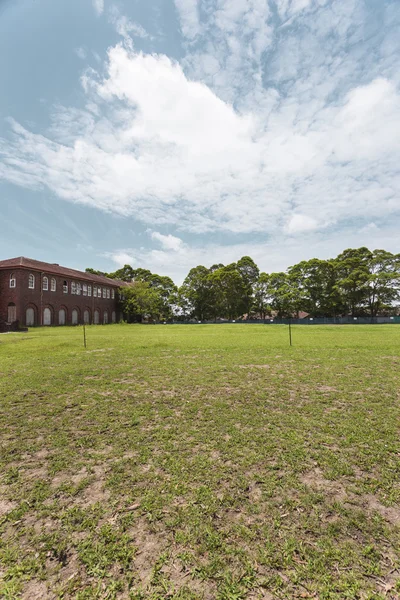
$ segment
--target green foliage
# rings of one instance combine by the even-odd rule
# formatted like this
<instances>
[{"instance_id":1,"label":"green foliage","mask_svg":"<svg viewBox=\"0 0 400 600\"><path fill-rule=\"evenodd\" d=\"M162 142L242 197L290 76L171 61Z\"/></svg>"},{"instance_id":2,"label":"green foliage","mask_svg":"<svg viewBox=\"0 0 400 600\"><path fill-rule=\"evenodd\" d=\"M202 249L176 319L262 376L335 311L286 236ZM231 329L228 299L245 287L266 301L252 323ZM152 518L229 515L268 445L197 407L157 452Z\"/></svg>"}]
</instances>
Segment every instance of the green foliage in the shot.
<instances>
[{"instance_id":1,"label":"green foliage","mask_svg":"<svg viewBox=\"0 0 400 600\"><path fill-rule=\"evenodd\" d=\"M138 280L131 284L131 286L122 288L121 293L122 301L121 301L124 314L127 315L129 320L141 321L148 318L158 320L161 318L163 309L163 300L159 291L151 286L149 282Z\"/></svg>"},{"instance_id":2,"label":"green foliage","mask_svg":"<svg viewBox=\"0 0 400 600\"><path fill-rule=\"evenodd\" d=\"M129 320L142 320L148 317L155 320L172 318L184 320L192 318L200 321L257 316L263 318L272 313L280 317L295 317L302 311L314 317L327 317L365 315L373 317L383 312L391 311L400 297L400 254L395 255L384 250L370 250L364 247L357 249L347 249L334 259L327 260L313 259L301 262L288 268L287 272L271 273L260 272L252 257L244 256L238 262L227 265L215 264L209 268L202 265L192 268L179 289L169 277L157 275L143 268L133 269L129 264L109 275L87 268L87 272L99 274L130 283L136 289L132 291L121 290L123 310Z\"/></svg>"}]
</instances>

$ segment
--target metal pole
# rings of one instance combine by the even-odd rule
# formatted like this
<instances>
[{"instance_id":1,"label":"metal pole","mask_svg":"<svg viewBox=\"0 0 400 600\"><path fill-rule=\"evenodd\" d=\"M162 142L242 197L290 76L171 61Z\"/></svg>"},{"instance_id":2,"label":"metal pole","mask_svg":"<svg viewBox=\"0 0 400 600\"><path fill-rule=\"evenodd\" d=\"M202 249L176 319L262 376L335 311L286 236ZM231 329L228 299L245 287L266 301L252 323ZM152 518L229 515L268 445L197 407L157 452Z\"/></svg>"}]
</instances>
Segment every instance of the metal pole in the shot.
<instances>
[{"instance_id":1,"label":"metal pole","mask_svg":"<svg viewBox=\"0 0 400 600\"><path fill-rule=\"evenodd\" d=\"M84 345L85 350L87 346L86 341L86 336L85 323L83 326L84 343Z\"/></svg>"},{"instance_id":2,"label":"metal pole","mask_svg":"<svg viewBox=\"0 0 400 600\"><path fill-rule=\"evenodd\" d=\"M292 346L292 336L291 323L291 319L289 319L289 336L290 346Z\"/></svg>"}]
</instances>

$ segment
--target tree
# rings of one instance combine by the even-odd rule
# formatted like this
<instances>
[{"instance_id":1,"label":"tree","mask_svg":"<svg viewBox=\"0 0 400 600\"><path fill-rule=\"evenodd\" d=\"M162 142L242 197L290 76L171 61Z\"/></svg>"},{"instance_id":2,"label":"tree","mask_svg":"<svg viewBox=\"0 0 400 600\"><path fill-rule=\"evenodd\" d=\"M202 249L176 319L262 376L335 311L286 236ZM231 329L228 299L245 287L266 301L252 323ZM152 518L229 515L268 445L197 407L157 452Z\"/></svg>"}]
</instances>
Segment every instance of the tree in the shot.
<instances>
[{"instance_id":1,"label":"tree","mask_svg":"<svg viewBox=\"0 0 400 600\"><path fill-rule=\"evenodd\" d=\"M271 308L276 311L279 318L292 317L297 307L296 300L296 292L289 275L283 272L273 273L269 276L268 285L268 293L270 300Z\"/></svg>"},{"instance_id":2,"label":"tree","mask_svg":"<svg viewBox=\"0 0 400 600\"><path fill-rule=\"evenodd\" d=\"M269 290L269 280L270 276L266 273L262 272L254 286L254 292L253 309L260 315L262 319L265 319L267 314L270 312L270 307L269 303L270 299Z\"/></svg>"},{"instance_id":3,"label":"tree","mask_svg":"<svg viewBox=\"0 0 400 600\"><path fill-rule=\"evenodd\" d=\"M107 273L97 270L96 270L92 268L87 268L86 267L85 272L96 275L108 277L109 276Z\"/></svg>"},{"instance_id":4,"label":"tree","mask_svg":"<svg viewBox=\"0 0 400 600\"><path fill-rule=\"evenodd\" d=\"M369 262L369 275L367 289L367 300L370 317L375 317L380 310L384 310L390 307L393 302L399 299L400 291L400 254L395 255L384 250L374 250Z\"/></svg>"},{"instance_id":5,"label":"tree","mask_svg":"<svg viewBox=\"0 0 400 600\"><path fill-rule=\"evenodd\" d=\"M180 289L181 298L185 300L185 304L189 309L191 315L202 321L211 317L213 313L212 310L212 285L209 278L210 273L206 267L199 265L198 267L192 268L183 283Z\"/></svg>"},{"instance_id":6,"label":"tree","mask_svg":"<svg viewBox=\"0 0 400 600\"><path fill-rule=\"evenodd\" d=\"M172 306L175 301L175 296L178 290L177 286L174 283L170 277L166 276L160 276L152 273L148 281L150 287L158 292L160 298L163 318L167 319L171 317L173 313Z\"/></svg>"},{"instance_id":7,"label":"tree","mask_svg":"<svg viewBox=\"0 0 400 600\"><path fill-rule=\"evenodd\" d=\"M342 308L339 294L336 288L336 272L334 264L330 261L316 259L312 259L308 261L303 261L289 268L288 273L293 286L296 298L295 303L297 311L303 310L315 317L322 316L334 316L340 312Z\"/></svg>"},{"instance_id":8,"label":"tree","mask_svg":"<svg viewBox=\"0 0 400 600\"><path fill-rule=\"evenodd\" d=\"M162 300L158 291L150 286L149 282L139 281L135 281L131 286L125 287L120 290L122 309L128 320L141 321L147 318L158 320L162 315Z\"/></svg>"},{"instance_id":9,"label":"tree","mask_svg":"<svg viewBox=\"0 0 400 600\"><path fill-rule=\"evenodd\" d=\"M214 296L218 300L215 304L215 313L222 317L226 317L229 319L235 319L243 314L245 306L244 301L246 291L242 276L238 270L236 263L232 263L215 271L209 275L209 281L211 282Z\"/></svg>"},{"instance_id":10,"label":"tree","mask_svg":"<svg viewBox=\"0 0 400 600\"><path fill-rule=\"evenodd\" d=\"M131 266L126 264L121 268L114 272L109 274L109 278L120 280L120 281L131 282L135 279L134 275L135 271L134 270Z\"/></svg>"},{"instance_id":11,"label":"tree","mask_svg":"<svg viewBox=\"0 0 400 600\"><path fill-rule=\"evenodd\" d=\"M343 304L344 312L353 316L363 311L367 301L369 293L370 265L373 255L371 251L366 247L362 247L357 249L347 249L337 257L334 261L337 276L336 289L340 294Z\"/></svg>"},{"instance_id":12,"label":"tree","mask_svg":"<svg viewBox=\"0 0 400 600\"><path fill-rule=\"evenodd\" d=\"M244 311L249 315L250 315L253 302L254 287L259 277L259 270L252 258L248 256L243 256L237 263L236 267L242 279L243 285L243 297Z\"/></svg>"}]
</instances>

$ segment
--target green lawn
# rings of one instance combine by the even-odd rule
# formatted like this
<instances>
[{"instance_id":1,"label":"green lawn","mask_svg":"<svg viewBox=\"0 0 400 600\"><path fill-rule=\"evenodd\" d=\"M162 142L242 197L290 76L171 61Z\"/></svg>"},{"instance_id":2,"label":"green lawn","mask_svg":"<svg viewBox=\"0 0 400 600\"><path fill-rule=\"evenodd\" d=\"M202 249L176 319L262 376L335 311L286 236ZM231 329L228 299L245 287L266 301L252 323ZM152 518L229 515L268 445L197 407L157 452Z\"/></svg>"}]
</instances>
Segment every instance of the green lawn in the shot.
<instances>
[{"instance_id":1,"label":"green lawn","mask_svg":"<svg viewBox=\"0 0 400 600\"><path fill-rule=\"evenodd\" d=\"M0 336L0 598L48 599L52 598L209 599L391 599L400 597L400 326L294 326L293 348L289 348L287 326L237 325L181 326L102 326L87 328L88 349L82 347L82 328L56 328Z\"/></svg>"}]
</instances>

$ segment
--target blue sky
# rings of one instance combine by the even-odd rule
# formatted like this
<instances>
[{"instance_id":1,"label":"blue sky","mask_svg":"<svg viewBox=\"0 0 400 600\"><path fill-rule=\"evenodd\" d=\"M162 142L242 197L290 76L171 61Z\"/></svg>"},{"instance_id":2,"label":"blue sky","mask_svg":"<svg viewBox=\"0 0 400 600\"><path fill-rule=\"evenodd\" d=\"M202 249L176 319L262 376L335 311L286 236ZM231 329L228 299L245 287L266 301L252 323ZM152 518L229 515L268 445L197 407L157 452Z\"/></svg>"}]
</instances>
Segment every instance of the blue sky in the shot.
<instances>
[{"instance_id":1,"label":"blue sky","mask_svg":"<svg viewBox=\"0 0 400 600\"><path fill-rule=\"evenodd\" d=\"M0 259L21 255L82 269L88 266L110 271L127 262L171 276L179 283L195 264L229 263L249 253L266 272L281 270L305 258L334 256L346 247L364 245L399 252L400 191L400 2L394 0L85 0L0 0L0 206L1 210Z\"/></svg>"}]
</instances>

